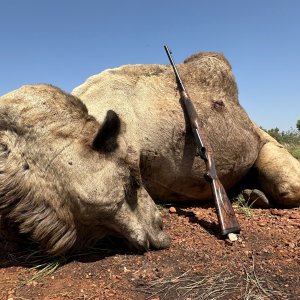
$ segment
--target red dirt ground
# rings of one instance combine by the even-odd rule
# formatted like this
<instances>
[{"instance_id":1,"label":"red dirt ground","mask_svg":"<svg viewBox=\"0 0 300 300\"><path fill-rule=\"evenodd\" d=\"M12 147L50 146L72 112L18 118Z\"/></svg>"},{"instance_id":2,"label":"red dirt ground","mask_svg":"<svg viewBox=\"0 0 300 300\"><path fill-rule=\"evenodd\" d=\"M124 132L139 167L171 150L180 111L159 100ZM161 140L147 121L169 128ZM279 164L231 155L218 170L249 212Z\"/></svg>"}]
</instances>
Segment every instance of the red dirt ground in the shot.
<instances>
[{"instance_id":1,"label":"red dirt ground","mask_svg":"<svg viewBox=\"0 0 300 300\"><path fill-rule=\"evenodd\" d=\"M53 300L76 299L80 300L125 299L149 299L153 300L172 299L227 299L300 299L300 209L285 210L281 209L252 209L254 216L248 217L240 211L236 214L243 229L236 242L220 239L214 209L210 207L176 207L174 214L168 209L161 209L164 219L165 229L172 236L172 245L170 249L158 251L152 251L142 254L130 252L119 240L106 240L90 251L74 257L46 276L46 270L40 271L34 258L35 252L30 257L30 250L17 253L8 250L10 246L0 240L0 299L18 300L35 299ZM47 267L54 265L49 263Z\"/></svg>"}]
</instances>

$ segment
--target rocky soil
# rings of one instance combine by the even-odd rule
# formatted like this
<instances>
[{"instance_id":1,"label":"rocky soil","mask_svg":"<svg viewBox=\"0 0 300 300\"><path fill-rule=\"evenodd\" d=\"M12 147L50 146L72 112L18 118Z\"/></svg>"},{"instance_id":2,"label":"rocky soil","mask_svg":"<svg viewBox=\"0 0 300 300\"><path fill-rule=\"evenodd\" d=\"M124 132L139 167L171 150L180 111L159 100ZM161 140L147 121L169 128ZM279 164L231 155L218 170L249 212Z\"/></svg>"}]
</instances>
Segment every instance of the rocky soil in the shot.
<instances>
[{"instance_id":1,"label":"rocky soil","mask_svg":"<svg viewBox=\"0 0 300 300\"><path fill-rule=\"evenodd\" d=\"M172 245L170 249L159 251L152 251L142 254L131 252L118 240L107 239L89 251L66 260L48 261L33 249L26 249L16 252L5 241L0 241L0 299L19 300L33 299L56 300L70 299L74 300L131 299L149 299L153 300L172 299L227 299L300 299L300 209L253 209L249 212L235 207L242 230L237 241L223 240L218 233L217 219L213 207L180 207L162 209L165 227L172 237Z\"/></svg>"}]
</instances>

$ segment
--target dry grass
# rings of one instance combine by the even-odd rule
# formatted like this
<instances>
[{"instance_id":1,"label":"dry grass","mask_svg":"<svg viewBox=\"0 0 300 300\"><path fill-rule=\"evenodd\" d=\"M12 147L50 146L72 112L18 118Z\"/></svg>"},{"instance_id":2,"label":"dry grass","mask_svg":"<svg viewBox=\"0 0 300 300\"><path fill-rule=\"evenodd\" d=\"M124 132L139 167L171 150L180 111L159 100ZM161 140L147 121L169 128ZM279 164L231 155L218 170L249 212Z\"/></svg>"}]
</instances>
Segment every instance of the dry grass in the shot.
<instances>
[{"instance_id":1,"label":"dry grass","mask_svg":"<svg viewBox=\"0 0 300 300\"><path fill-rule=\"evenodd\" d=\"M53 273L62 265L66 262L66 259L62 257L49 259L45 254L37 250L29 252L27 248L24 252L21 252L12 254L8 254L8 258L11 264L15 263L18 264L20 263L25 266L29 267L29 271L30 275L19 282L18 288L31 284L32 282L40 280L45 277Z\"/></svg>"},{"instance_id":2,"label":"dry grass","mask_svg":"<svg viewBox=\"0 0 300 300\"><path fill-rule=\"evenodd\" d=\"M241 297L241 299L246 300L255 300L276 299L284 299L284 297L280 292L267 286L272 285L264 279L257 276L254 263L254 259L253 258L253 263L251 268L247 269L244 265L244 275L243 279L244 283L242 292Z\"/></svg>"},{"instance_id":3,"label":"dry grass","mask_svg":"<svg viewBox=\"0 0 300 300\"><path fill-rule=\"evenodd\" d=\"M0 268L4 268L12 266L21 266L26 268L27 270L24 275L20 278L18 283L17 288L20 288L26 285L30 285L30 284L43 278L53 273L61 266L66 263L67 259L64 257L55 258L51 258L37 248L35 244L30 242L22 246L22 251L14 252L7 251L6 256L0 264ZM0 243L2 242L0 239Z\"/></svg>"},{"instance_id":4,"label":"dry grass","mask_svg":"<svg viewBox=\"0 0 300 300\"><path fill-rule=\"evenodd\" d=\"M239 212L243 214L247 217L250 218L254 216L254 213L252 209L252 205L255 203L250 204L249 205L242 194L240 194L233 200L235 200L234 205L238 210Z\"/></svg>"},{"instance_id":5,"label":"dry grass","mask_svg":"<svg viewBox=\"0 0 300 300\"><path fill-rule=\"evenodd\" d=\"M50 275L54 273L55 271L68 262L74 260L74 259L79 260L82 258L94 255L98 255L102 252L108 254L115 254L118 250L117 245L113 248L107 247L106 243L101 241L96 245L88 249L87 251L68 256L52 257L47 256L47 254L37 249L35 244L29 243L26 248L22 251L13 253L7 253L7 258L5 263L0 264L0 267L6 267L10 265L21 265L27 268L26 275L22 278L21 278L19 283L18 288L37 282ZM106 242L110 242L112 246L114 242L107 238Z\"/></svg>"},{"instance_id":6,"label":"dry grass","mask_svg":"<svg viewBox=\"0 0 300 300\"><path fill-rule=\"evenodd\" d=\"M55 261L41 264L34 267L29 270L34 270L34 274L25 279L20 282L19 287L26 286L24 285L29 285L30 283L38 281L49 275L53 273L61 266L61 262L59 260Z\"/></svg>"},{"instance_id":7,"label":"dry grass","mask_svg":"<svg viewBox=\"0 0 300 300\"><path fill-rule=\"evenodd\" d=\"M178 276L171 276L153 281L151 284L145 284L138 290L149 295L147 299L159 297L160 300L171 299L182 299L205 300L237 299L246 300L287 299L285 295L275 289L276 284L268 281L258 276L255 270L254 261L253 259L253 265L249 267L244 266L242 275L233 274L230 270L224 270L220 272L203 275L194 273L188 271Z\"/></svg>"},{"instance_id":8,"label":"dry grass","mask_svg":"<svg viewBox=\"0 0 300 300\"><path fill-rule=\"evenodd\" d=\"M232 276L228 276L223 272L216 274L212 274L208 276L195 276L194 274L190 274L190 272L187 272L177 277L168 278L161 280L156 281L151 284L150 289L154 289L156 291L149 297L151 298L154 296L159 295L161 299L173 298L175 294L177 299L184 299L188 298L197 299L224 299L225 296L234 292L237 288L233 281L234 277Z\"/></svg>"}]
</instances>

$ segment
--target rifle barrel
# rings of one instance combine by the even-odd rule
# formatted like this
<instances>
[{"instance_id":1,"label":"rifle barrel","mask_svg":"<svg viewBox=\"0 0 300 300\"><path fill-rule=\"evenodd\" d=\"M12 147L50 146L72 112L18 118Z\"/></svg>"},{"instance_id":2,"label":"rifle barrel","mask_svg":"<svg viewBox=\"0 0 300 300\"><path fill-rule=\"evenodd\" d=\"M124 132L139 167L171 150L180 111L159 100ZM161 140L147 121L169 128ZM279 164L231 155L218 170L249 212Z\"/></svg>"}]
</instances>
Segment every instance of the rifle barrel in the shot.
<instances>
[{"instance_id":1,"label":"rifle barrel","mask_svg":"<svg viewBox=\"0 0 300 300\"><path fill-rule=\"evenodd\" d=\"M172 66L175 74L177 83L179 88L180 88L180 90L186 93L187 93L183 83L181 79L175 64L171 54L173 53L169 50L169 49L167 45L164 45L164 48L166 52Z\"/></svg>"}]
</instances>

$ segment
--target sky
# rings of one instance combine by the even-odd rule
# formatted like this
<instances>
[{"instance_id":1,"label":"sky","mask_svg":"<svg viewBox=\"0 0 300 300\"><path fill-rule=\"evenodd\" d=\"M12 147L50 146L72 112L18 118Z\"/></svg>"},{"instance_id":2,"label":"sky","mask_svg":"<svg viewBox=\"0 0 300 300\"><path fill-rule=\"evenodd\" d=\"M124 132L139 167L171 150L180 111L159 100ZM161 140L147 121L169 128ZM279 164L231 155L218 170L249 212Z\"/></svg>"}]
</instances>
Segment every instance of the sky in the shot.
<instances>
[{"instance_id":1,"label":"sky","mask_svg":"<svg viewBox=\"0 0 300 300\"><path fill-rule=\"evenodd\" d=\"M208 1L196 0L144 0L97 0L50 0L0 0L0 96L25 84L50 83L66 91L70 92L87 78L104 70L126 64L169 64L168 59L163 48L164 43L172 49L175 62L179 63L192 54L203 51L222 52L230 62L239 88L239 101L252 119L261 126L267 129L277 127L281 130L288 130L295 127L300 114L300 0L251 0L246 1L234 0L212 0Z\"/></svg>"}]
</instances>

